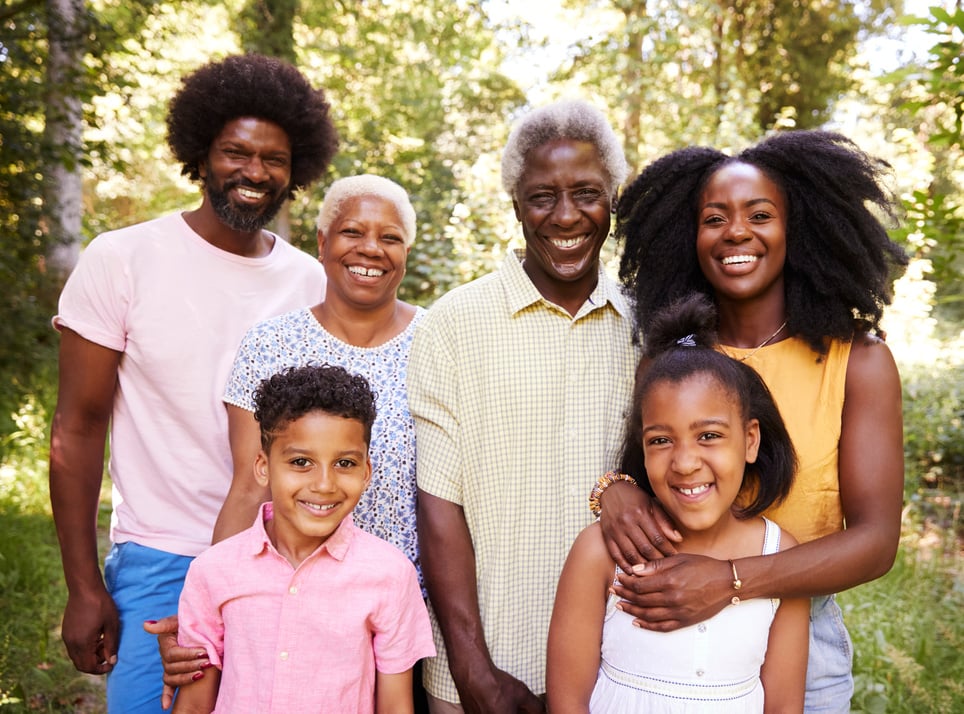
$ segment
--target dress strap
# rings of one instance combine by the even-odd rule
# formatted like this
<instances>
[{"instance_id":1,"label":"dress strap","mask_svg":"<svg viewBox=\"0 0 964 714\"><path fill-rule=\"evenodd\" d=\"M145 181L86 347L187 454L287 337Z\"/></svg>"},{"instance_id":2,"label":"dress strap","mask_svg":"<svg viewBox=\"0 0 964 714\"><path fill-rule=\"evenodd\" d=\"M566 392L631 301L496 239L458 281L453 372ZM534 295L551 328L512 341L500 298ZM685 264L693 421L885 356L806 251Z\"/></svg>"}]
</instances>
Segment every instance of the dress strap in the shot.
<instances>
[{"instance_id":1,"label":"dress strap","mask_svg":"<svg viewBox=\"0 0 964 714\"><path fill-rule=\"evenodd\" d=\"M762 554L767 555L776 553L780 551L780 541L782 532L779 526L772 521L764 517L765 527L764 543L763 545Z\"/></svg>"}]
</instances>

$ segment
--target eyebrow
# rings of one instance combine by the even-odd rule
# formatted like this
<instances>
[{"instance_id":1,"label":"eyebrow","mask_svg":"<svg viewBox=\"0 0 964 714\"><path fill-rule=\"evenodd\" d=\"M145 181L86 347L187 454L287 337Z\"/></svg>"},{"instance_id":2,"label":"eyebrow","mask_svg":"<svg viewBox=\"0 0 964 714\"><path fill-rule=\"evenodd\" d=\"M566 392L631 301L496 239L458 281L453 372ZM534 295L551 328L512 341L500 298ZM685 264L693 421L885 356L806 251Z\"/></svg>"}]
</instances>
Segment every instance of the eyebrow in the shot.
<instances>
[{"instance_id":1,"label":"eyebrow","mask_svg":"<svg viewBox=\"0 0 964 714\"><path fill-rule=\"evenodd\" d=\"M776 208L775 202L770 199L763 197L751 199L742 204L743 206L750 207L764 203L769 204ZM713 208L724 209L728 207L728 204L721 202L709 202L703 205L703 208Z\"/></svg>"},{"instance_id":2,"label":"eyebrow","mask_svg":"<svg viewBox=\"0 0 964 714\"><path fill-rule=\"evenodd\" d=\"M691 423L689 426L690 429L699 429L713 426L726 427L730 427L730 422L724 418L713 417L708 419L699 420ZM668 431L669 427L659 424L653 424L643 428L642 433L645 434L652 431L664 430Z\"/></svg>"}]
</instances>

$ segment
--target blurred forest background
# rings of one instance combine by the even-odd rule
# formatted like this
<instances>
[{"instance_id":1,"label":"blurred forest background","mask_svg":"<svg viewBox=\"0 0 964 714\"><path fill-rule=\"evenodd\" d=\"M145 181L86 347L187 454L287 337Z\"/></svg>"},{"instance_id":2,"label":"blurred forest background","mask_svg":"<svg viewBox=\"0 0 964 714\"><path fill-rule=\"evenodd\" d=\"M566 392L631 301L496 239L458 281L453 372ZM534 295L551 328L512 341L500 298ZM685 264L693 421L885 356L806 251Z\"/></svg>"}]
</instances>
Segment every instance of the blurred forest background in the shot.
<instances>
[{"instance_id":1,"label":"blurred forest background","mask_svg":"<svg viewBox=\"0 0 964 714\"><path fill-rule=\"evenodd\" d=\"M522 240L499 182L500 151L515 115L534 105L562 96L583 96L607 112L621 134L630 164L637 170L666 151L694 143L735 151L773 131L818 127L838 130L891 163L905 215L893 233L914 257L887 317L888 342L899 361L905 386L906 503L901 554L891 575L841 596L857 649L855 712L964 712L964 648L961 502L964 491L964 254L964 12L960 1L924 4L887 0L575 0L518 4L503 0L226 0L0 0L0 710L102 712L102 688L97 680L76 674L66 659L57 629L65 596L46 490L47 427L56 397L56 334L50 326L60 288L82 247L97 233L197 205L200 194L172 162L165 138L165 108L182 75L211 59L243 50L289 58L327 92L343 144L326 178L296 198L274 228L314 255L314 218L325 188L334 178L362 172L382 173L407 187L418 211L419 231L402 288L404 298L426 305L450 288L489 271ZM605 258L615 260L619 246L611 245Z\"/></svg>"}]
</instances>

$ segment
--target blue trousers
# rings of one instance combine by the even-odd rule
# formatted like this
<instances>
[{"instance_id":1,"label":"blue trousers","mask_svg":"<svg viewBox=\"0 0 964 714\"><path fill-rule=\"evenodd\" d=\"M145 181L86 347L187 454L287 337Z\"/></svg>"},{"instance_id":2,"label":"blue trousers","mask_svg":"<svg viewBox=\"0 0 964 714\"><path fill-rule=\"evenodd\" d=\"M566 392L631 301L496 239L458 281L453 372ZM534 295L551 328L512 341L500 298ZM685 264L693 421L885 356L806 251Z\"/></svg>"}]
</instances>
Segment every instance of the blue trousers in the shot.
<instances>
[{"instance_id":1,"label":"blue trousers","mask_svg":"<svg viewBox=\"0 0 964 714\"><path fill-rule=\"evenodd\" d=\"M106 585L118 609L120 618L120 636L116 666L107 676L107 701L109 714L164 714L160 701L163 685L163 669L157 646L157 638L143 630L144 620L157 620L176 613L180 594L188 567L194 558L167 553L130 542L113 545L105 561L104 571Z\"/></svg>"}]
</instances>

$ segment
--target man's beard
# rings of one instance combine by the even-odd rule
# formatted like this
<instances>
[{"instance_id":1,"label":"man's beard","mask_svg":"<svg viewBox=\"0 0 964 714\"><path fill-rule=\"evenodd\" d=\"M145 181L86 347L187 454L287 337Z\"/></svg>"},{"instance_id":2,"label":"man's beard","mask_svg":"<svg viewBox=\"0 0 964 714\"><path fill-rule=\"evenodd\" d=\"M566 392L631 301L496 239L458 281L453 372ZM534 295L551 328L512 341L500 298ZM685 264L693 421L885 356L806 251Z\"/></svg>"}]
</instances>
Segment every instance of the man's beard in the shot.
<instances>
[{"instance_id":1,"label":"man's beard","mask_svg":"<svg viewBox=\"0 0 964 714\"><path fill-rule=\"evenodd\" d=\"M228 193L232 188L239 185L254 188L261 188L244 181L227 181L222 188L217 187L210 176L205 177L204 190L210 201L215 214L223 224L235 231L246 233L251 233L262 230L278 213L287 199L287 192L283 193L265 207L231 203Z\"/></svg>"}]
</instances>

